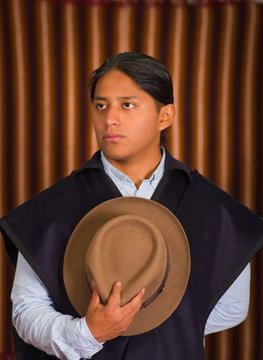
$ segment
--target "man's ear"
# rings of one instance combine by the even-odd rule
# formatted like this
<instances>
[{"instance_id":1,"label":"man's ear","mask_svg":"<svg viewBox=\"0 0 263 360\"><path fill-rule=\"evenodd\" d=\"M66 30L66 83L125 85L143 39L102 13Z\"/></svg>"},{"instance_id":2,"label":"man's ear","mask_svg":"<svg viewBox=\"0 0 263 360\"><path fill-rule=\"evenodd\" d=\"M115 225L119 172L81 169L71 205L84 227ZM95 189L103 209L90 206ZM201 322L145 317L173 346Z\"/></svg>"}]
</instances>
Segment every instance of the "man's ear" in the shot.
<instances>
[{"instance_id":1,"label":"man's ear","mask_svg":"<svg viewBox=\"0 0 263 360\"><path fill-rule=\"evenodd\" d=\"M168 104L161 107L159 115L159 130L161 131L167 128L172 125L174 119L175 113L175 108L173 104Z\"/></svg>"}]
</instances>

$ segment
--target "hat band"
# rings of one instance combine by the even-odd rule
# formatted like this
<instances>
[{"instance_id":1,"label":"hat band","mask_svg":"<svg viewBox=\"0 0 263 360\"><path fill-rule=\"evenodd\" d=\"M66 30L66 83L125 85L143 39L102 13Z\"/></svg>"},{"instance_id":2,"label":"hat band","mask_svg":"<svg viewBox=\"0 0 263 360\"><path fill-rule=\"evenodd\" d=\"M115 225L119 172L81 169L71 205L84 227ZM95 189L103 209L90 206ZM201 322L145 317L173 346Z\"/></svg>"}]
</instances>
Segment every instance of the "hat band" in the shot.
<instances>
[{"instance_id":1,"label":"hat band","mask_svg":"<svg viewBox=\"0 0 263 360\"><path fill-rule=\"evenodd\" d=\"M168 247L166 242L164 238L165 247L166 245L167 255L167 262L166 269L163 280L162 280L161 284L154 294L149 297L141 306L141 308L145 308L151 304L163 290L170 270L170 260Z\"/></svg>"},{"instance_id":2,"label":"hat band","mask_svg":"<svg viewBox=\"0 0 263 360\"><path fill-rule=\"evenodd\" d=\"M164 277L161 284L154 294L149 297L146 301L142 303L141 308L145 308L151 304L163 290L170 270L170 263L168 258L166 269L164 276ZM167 255L169 258L169 254L167 250Z\"/></svg>"}]
</instances>

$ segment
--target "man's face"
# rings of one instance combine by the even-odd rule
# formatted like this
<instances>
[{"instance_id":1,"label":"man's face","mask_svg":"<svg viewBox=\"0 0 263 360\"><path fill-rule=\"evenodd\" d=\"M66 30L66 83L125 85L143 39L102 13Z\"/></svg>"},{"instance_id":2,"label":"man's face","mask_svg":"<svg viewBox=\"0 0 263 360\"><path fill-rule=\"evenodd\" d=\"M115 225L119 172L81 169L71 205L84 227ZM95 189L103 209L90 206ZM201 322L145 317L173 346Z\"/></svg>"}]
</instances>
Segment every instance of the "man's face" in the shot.
<instances>
[{"instance_id":1,"label":"man's face","mask_svg":"<svg viewBox=\"0 0 263 360\"><path fill-rule=\"evenodd\" d=\"M93 104L93 123L97 139L99 146L103 151L107 159L114 164L123 161L133 161L142 162L152 161L154 156L161 153L159 149L161 125L159 120L160 116L160 112L158 112L155 100L144 91L128 76L117 70L112 70L99 79L96 86Z\"/></svg>"}]
</instances>

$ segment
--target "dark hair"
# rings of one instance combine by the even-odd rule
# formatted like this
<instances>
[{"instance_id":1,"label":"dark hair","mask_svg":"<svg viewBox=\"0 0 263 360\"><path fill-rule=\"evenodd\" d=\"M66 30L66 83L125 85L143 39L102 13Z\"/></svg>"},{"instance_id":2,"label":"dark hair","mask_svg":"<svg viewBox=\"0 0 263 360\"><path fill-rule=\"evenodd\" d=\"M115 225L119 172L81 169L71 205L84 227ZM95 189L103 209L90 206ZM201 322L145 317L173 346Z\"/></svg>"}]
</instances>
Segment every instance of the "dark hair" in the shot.
<instances>
[{"instance_id":1,"label":"dark hair","mask_svg":"<svg viewBox=\"0 0 263 360\"><path fill-rule=\"evenodd\" d=\"M162 105L173 104L173 86L171 77L168 71L164 65L156 59L150 56L144 54L133 52L123 52L125 53L120 53L109 58L97 69L91 74L91 79L89 84L91 100L93 103L96 85L98 80L104 75L111 70L118 70L124 73L134 80L142 89L158 102Z\"/></svg>"}]
</instances>

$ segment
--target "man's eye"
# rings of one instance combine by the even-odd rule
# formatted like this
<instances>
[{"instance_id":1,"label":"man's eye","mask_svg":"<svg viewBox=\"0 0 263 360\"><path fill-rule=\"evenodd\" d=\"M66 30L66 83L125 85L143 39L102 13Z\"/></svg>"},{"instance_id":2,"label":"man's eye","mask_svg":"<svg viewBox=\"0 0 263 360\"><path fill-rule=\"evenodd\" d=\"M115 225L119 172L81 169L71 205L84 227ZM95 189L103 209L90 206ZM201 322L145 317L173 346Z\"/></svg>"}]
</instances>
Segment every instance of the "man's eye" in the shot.
<instances>
[{"instance_id":1,"label":"man's eye","mask_svg":"<svg viewBox=\"0 0 263 360\"><path fill-rule=\"evenodd\" d=\"M96 109L101 110L105 109L106 107L106 105L104 104L99 103L97 104L96 105Z\"/></svg>"},{"instance_id":2,"label":"man's eye","mask_svg":"<svg viewBox=\"0 0 263 360\"><path fill-rule=\"evenodd\" d=\"M129 109L134 107L135 105L129 102L126 102L123 104L124 108Z\"/></svg>"}]
</instances>

